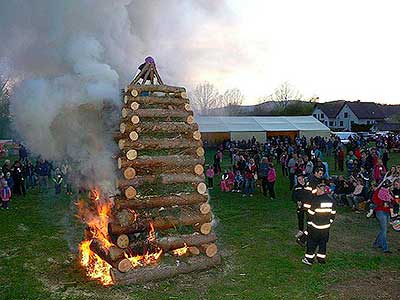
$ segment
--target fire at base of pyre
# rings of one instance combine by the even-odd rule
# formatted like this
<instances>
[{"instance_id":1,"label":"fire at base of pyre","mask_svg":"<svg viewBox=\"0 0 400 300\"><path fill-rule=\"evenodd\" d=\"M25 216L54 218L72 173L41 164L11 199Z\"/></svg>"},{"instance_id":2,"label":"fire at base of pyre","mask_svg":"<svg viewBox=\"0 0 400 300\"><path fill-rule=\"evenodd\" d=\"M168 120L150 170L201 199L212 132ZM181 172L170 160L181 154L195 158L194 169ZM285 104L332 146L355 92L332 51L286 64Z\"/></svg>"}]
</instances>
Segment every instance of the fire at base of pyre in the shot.
<instances>
[{"instance_id":1,"label":"fire at base of pyre","mask_svg":"<svg viewBox=\"0 0 400 300\"><path fill-rule=\"evenodd\" d=\"M112 255L113 250L118 248L114 244L108 232L108 225L111 220L113 201L112 199L101 195L98 189L94 189L89 192L89 199L81 199L77 204L79 212L78 217L86 226L86 230L85 239L81 242L79 247L80 255L80 264L85 268L87 276L91 279L96 280L107 286L114 284L111 274L111 269L114 267L120 269L122 265L126 265L121 268L131 269L153 264L157 264L163 251L155 244L155 235L154 228L150 222L149 229L147 237L144 241L141 253L135 253L132 251L127 251L123 253L123 257L119 259L113 260Z\"/></svg>"}]
</instances>

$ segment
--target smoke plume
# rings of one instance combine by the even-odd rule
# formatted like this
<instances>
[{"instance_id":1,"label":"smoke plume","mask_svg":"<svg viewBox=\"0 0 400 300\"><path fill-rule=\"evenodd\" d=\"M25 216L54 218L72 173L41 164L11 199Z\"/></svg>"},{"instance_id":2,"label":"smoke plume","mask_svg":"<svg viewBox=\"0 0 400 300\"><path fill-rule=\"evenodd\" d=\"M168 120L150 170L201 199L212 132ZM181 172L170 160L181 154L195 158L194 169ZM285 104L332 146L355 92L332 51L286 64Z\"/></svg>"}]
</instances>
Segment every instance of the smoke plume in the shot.
<instances>
[{"instance_id":1,"label":"smoke plume","mask_svg":"<svg viewBox=\"0 0 400 300\"><path fill-rule=\"evenodd\" d=\"M34 1L13 0L0 2L0 60L6 61L14 86L11 111L14 119L14 126L31 151L48 159L70 158L79 163L81 173L96 182L112 181L114 162L111 157L113 152L110 127L116 122L103 123L105 103L120 106L119 91L133 78L137 65L149 54L155 57L161 75L166 83L187 84L198 67L211 66L223 56L218 44L211 47L206 38L212 35L216 27L223 31L232 24L233 17L225 3L221 1L205 0L200 1L162 0L147 1L119 0L71 0L67 1L39 0ZM239 46L231 44L233 51Z\"/></svg>"}]
</instances>

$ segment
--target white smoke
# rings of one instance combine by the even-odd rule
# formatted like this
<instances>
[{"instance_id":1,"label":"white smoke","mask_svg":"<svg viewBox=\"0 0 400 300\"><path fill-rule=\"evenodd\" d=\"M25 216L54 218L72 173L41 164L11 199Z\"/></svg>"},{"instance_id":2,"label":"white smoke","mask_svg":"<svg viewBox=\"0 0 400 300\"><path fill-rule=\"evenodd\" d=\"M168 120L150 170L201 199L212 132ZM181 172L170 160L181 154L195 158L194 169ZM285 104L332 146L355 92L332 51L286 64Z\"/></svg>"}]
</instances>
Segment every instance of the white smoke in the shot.
<instances>
[{"instance_id":1,"label":"white smoke","mask_svg":"<svg viewBox=\"0 0 400 300\"><path fill-rule=\"evenodd\" d=\"M198 1L164 0L71 0L65 1L43 0L28 1L24 0L12 0L0 2L0 59L7 62L15 84L11 107L15 127L24 141L33 152L49 159L61 159L65 156L71 157L80 162L81 170L94 180L103 181L104 177L96 178L100 174L107 174L112 179L115 162L111 157L114 150L110 132L106 131L93 139L93 128L101 128L102 121L93 116L101 116L102 106L105 100L120 106L119 90L130 82L143 58L149 54L155 57L161 75L165 83L187 84L198 69L217 64L223 54L219 44L211 47L205 41L219 28L223 33L232 23L233 17L224 1L204 0ZM233 52L237 53L238 45L228 41ZM80 106L89 103L91 112L85 122L88 106ZM97 143L94 151L89 143ZM83 140L89 140L88 145L82 145Z\"/></svg>"}]
</instances>

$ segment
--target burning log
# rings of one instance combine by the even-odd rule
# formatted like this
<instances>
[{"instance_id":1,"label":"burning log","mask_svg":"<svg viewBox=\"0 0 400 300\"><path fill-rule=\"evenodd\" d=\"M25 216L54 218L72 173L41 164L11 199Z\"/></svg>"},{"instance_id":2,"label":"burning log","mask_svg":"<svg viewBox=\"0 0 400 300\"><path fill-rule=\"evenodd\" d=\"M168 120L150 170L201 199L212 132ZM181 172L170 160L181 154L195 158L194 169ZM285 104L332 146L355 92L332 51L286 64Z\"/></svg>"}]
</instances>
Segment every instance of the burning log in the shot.
<instances>
[{"instance_id":1,"label":"burning log","mask_svg":"<svg viewBox=\"0 0 400 300\"><path fill-rule=\"evenodd\" d=\"M126 263L123 258L117 258L113 260L110 254L110 250L104 247L101 242L95 239L91 241L90 247L91 251L92 251L102 259L112 266L112 267L117 269L121 272L125 272L129 270L131 268Z\"/></svg>"},{"instance_id":2,"label":"burning log","mask_svg":"<svg viewBox=\"0 0 400 300\"><path fill-rule=\"evenodd\" d=\"M155 208L160 207L166 207L188 205L197 204L207 202L209 196L196 193L192 193L188 194L182 194L163 196L158 196L142 198L138 198L130 200L115 199L116 209L123 209L127 208L132 209Z\"/></svg>"},{"instance_id":3,"label":"burning log","mask_svg":"<svg viewBox=\"0 0 400 300\"><path fill-rule=\"evenodd\" d=\"M112 269L112 277L116 285L117 284L130 284L143 283L154 280L159 280L163 279L170 278L179 274L184 274L196 271L204 270L215 266L221 263L221 257L218 255L216 255L211 258L204 256L190 257L186 262L182 262L178 265L169 266L147 267L136 269L131 271L127 273L122 273Z\"/></svg>"},{"instance_id":4,"label":"burning log","mask_svg":"<svg viewBox=\"0 0 400 300\"><path fill-rule=\"evenodd\" d=\"M202 141L194 141L191 139L184 138L180 138L174 138L170 139L166 138L162 139L152 138L145 138L138 140L134 141L126 139L120 139L118 142L120 150L127 151L131 149L140 150L153 150L176 149L181 149L188 148L193 149L202 148Z\"/></svg>"},{"instance_id":5,"label":"burning log","mask_svg":"<svg viewBox=\"0 0 400 300\"><path fill-rule=\"evenodd\" d=\"M173 105L180 106L184 106L184 105L189 103L188 99L172 97L157 97L151 96L147 97L137 96L139 97L134 97L130 95L126 95L124 98L124 103L129 104L133 102L136 102L141 105L147 105L168 106Z\"/></svg>"},{"instance_id":6,"label":"burning log","mask_svg":"<svg viewBox=\"0 0 400 300\"><path fill-rule=\"evenodd\" d=\"M156 240L156 244L163 249L164 252L166 252L179 248L186 246L184 245L191 246L201 246L199 245L215 242L217 238L215 233L210 233L209 235L205 235L195 234L175 236L166 237Z\"/></svg>"},{"instance_id":7,"label":"burning log","mask_svg":"<svg viewBox=\"0 0 400 300\"><path fill-rule=\"evenodd\" d=\"M131 167L135 169L135 170L144 169L148 170L161 169L166 173L172 173L168 170L175 169L181 167L185 167L199 165L197 164L203 165L205 160L204 157L198 157L187 155L170 155L166 156L153 156L155 157L147 156L141 156L134 160L130 161L126 157L122 157L118 158L118 169L124 168Z\"/></svg>"},{"instance_id":8,"label":"burning log","mask_svg":"<svg viewBox=\"0 0 400 300\"><path fill-rule=\"evenodd\" d=\"M112 223L109 224L109 232L114 235L118 235L132 233L142 232L149 228L149 224L153 223L154 228L157 230L165 230L170 228L174 228L180 226L187 226L191 225L207 223L211 221L212 217L211 213L204 215L199 212L194 211L188 212L182 210L179 216L173 216L173 215L162 217L158 216L153 219L144 219L140 220L128 226L121 226L120 224Z\"/></svg>"}]
</instances>

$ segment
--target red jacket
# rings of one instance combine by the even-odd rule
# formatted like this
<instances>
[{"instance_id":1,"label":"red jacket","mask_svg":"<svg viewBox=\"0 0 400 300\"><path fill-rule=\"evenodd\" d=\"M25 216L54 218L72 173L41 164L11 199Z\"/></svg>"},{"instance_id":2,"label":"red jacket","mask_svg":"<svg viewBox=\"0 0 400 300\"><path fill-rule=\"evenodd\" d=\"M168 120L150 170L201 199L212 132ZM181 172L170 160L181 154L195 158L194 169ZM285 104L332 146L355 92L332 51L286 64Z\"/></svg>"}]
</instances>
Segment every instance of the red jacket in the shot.
<instances>
[{"instance_id":1,"label":"red jacket","mask_svg":"<svg viewBox=\"0 0 400 300\"><path fill-rule=\"evenodd\" d=\"M378 211L383 211L390 214L390 208L386 206L383 205L388 203L386 202L385 202L378 197L379 189L377 189L373 194L372 199L373 203L378 206L374 209L376 213Z\"/></svg>"}]
</instances>

